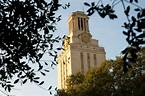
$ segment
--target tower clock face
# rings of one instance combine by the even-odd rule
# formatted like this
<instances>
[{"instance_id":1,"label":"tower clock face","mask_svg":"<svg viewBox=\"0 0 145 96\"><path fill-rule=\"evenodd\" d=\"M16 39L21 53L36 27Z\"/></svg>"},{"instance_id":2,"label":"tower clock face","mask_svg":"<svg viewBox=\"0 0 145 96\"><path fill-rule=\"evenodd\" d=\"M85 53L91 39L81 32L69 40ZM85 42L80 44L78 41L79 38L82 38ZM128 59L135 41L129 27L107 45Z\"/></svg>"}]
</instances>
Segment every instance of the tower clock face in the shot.
<instances>
[{"instance_id":1,"label":"tower clock face","mask_svg":"<svg viewBox=\"0 0 145 96\"><path fill-rule=\"evenodd\" d=\"M86 43L90 42L90 40L89 36L83 36L82 39L83 42Z\"/></svg>"},{"instance_id":2,"label":"tower clock face","mask_svg":"<svg viewBox=\"0 0 145 96\"><path fill-rule=\"evenodd\" d=\"M88 33L86 32L84 32L79 35L79 36L84 43L89 43L91 39L92 36Z\"/></svg>"}]
</instances>

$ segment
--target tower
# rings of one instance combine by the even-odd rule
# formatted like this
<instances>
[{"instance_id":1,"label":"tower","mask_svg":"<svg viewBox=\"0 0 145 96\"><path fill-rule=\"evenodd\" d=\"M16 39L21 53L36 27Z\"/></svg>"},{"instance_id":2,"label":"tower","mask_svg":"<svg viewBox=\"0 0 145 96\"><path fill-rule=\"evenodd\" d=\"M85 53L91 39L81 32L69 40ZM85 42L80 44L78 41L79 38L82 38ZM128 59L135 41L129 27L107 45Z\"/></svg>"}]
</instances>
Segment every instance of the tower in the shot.
<instances>
[{"instance_id":1,"label":"tower","mask_svg":"<svg viewBox=\"0 0 145 96\"><path fill-rule=\"evenodd\" d=\"M64 49L61 53L58 58L58 89L64 89L66 88L65 84L66 78L70 75L80 71L83 74L85 74L88 69L92 68L97 67L106 59L105 54L106 54L104 48L98 46L98 40L92 39L92 35L90 34L88 22L89 18L83 13L85 12L77 11L71 14L68 20L69 30L69 35L66 37L64 39L63 49Z\"/></svg>"}]
</instances>

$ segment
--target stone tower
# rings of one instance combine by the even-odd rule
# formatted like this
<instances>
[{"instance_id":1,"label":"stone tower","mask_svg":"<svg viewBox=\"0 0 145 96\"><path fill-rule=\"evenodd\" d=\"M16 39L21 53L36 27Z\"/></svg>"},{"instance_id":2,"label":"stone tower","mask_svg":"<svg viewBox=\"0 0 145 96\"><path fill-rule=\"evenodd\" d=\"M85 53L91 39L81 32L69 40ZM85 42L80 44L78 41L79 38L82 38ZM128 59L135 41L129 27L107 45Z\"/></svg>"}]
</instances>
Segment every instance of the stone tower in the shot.
<instances>
[{"instance_id":1,"label":"stone tower","mask_svg":"<svg viewBox=\"0 0 145 96\"><path fill-rule=\"evenodd\" d=\"M84 12L78 11L76 11L71 14L68 20L69 28L69 34L68 36L64 38L64 42L63 47L64 49L61 53L58 58L58 89L64 89L66 88L65 83L66 79L68 76L77 72L80 71L83 73L81 74L85 74L88 69L96 67L100 65L106 58L105 54L106 54L103 47L99 47L98 44L98 40L92 39L92 35L90 34L88 21L89 19Z\"/></svg>"}]
</instances>

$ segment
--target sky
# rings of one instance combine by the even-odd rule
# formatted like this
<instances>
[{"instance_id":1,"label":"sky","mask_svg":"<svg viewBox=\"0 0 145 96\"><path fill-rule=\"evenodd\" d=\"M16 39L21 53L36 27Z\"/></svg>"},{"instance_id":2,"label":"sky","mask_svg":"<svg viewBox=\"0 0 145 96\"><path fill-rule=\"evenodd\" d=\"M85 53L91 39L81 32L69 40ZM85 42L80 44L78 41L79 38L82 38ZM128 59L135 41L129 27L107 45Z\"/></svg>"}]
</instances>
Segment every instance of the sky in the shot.
<instances>
[{"instance_id":1,"label":"sky","mask_svg":"<svg viewBox=\"0 0 145 96\"><path fill-rule=\"evenodd\" d=\"M106 58L107 60L111 59L115 59L116 56L119 56L121 51L128 45L125 40L125 36L122 33L123 30L125 30L121 27L126 19L124 15L123 15L121 3L119 6L118 4L115 8L117 12L115 13L117 14L119 18L115 20L110 20L108 17L104 19L100 18L98 14L96 13L89 17L89 29L93 39L95 39L99 40L99 46L104 47L106 52ZM42 77L42 80L46 81L42 87L42 88L33 83L29 83L29 82L24 85L21 86L20 84L16 85L16 86L9 95L12 96L51 96L47 90L45 90L49 88L48 87L52 85L52 90L53 94L55 92L54 90L56 86L57 88L57 68L55 65L54 69L51 69L49 73L48 73L46 77ZM67 35L68 35L68 25L67 21L71 13L77 11L86 11L87 7L83 6L83 2L90 2L94 0L60 0L60 2L64 4L65 3L70 2L70 8L66 9L65 10L61 8L57 13L57 15L62 15L62 20L58 23L57 24L57 29L55 33L54 33L57 37L58 33L60 36ZM48 56L44 56L43 59L45 60L49 60L49 58ZM5 96L1 91L0 92L0 96ZM61 46L61 43L60 43L56 45L56 47ZM108 1L109 0L104 0L104 2Z\"/></svg>"}]
</instances>

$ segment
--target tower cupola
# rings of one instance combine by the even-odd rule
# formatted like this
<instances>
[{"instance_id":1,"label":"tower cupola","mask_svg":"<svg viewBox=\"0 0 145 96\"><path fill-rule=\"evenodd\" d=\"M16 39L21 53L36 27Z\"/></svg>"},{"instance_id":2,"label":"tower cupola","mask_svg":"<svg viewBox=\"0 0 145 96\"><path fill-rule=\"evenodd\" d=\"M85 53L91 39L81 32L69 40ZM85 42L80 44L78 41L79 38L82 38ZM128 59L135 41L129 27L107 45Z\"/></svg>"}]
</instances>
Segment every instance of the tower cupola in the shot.
<instances>
[{"instance_id":1,"label":"tower cupola","mask_svg":"<svg viewBox=\"0 0 145 96\"><path fill-rule=\"evenodd\" d=\"M68 20L69 30L69 35L75 35L75 36L82 33L83 32L89 32L89 25L88 27L89 23L88 25L88 19L89 19L85 13L80 11L75 11L77 12L73 12L70 16Z\"/></svg>"}]
</instances>

